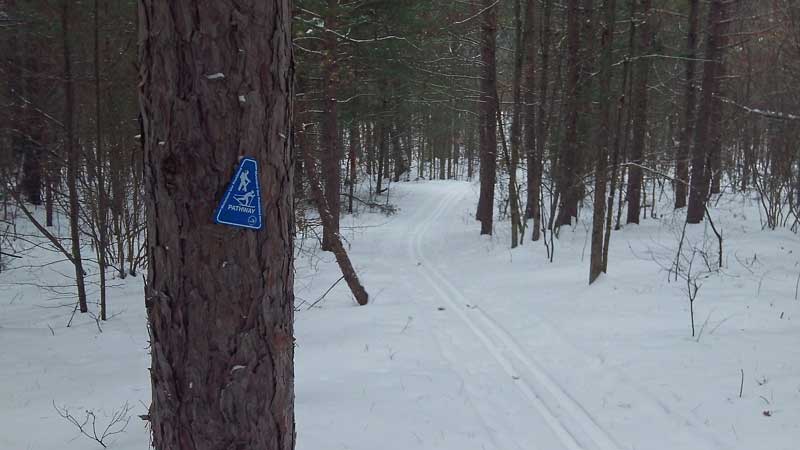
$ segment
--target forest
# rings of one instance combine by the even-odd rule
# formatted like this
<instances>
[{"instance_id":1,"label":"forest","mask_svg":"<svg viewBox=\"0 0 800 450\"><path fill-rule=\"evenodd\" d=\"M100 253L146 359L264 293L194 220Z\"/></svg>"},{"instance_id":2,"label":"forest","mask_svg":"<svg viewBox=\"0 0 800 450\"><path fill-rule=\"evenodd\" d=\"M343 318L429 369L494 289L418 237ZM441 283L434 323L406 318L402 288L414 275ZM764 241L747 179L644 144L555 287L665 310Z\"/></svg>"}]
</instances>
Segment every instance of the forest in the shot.
<instances>
[{"instance_id":1,"label":"forest","mask_svg":"<svg viewBox=\"0 0 800 450\"><path fill-rule=\"evenodd\" d=\"M0 0L0 342L0 415L16 418L0 425L0 449L107 448L123 450L356 449L791 449L800 435L800 311L800 1L781 0Z\"/></svg>"}]
</instances>

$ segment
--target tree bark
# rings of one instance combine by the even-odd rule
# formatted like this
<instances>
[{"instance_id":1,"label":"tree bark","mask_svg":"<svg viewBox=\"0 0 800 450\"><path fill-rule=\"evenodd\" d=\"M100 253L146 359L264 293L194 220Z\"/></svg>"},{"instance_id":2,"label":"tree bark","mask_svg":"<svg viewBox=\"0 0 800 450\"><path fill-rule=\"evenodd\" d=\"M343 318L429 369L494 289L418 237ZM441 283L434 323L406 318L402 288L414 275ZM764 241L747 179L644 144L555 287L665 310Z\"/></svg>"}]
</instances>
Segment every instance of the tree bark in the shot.
<instances>
[{"instance_id":1,"label":"tree bark","mask_svg":"<svg viewBox=\"0 0 800 450\"><path fill-rule=\"evenodd\" d=\"M63 84L65 95L65 101L64 124L66 133L65 138L65 153L67 157L67 179L72 261L74 266L79 308L82 313L87 313L88 309L82 261L79 218L80 214L79 196L77 182L81 156L80 149L75 141L75 113L76 105L74 85L72 70L70 35L70 6L71 0L62 0L62 6L61 17L64 65L63 70Z\"/></svg>"},{"instance_id":2,"label":"tree bark","mask_svg":"<svg viewBox=\"0 0 800 450\"><path fill-rule=\"evenodd\" d=\"M378 152L376 176L377 179L375 193L378 195L382 194L383 190L382 185L385 174L385 164L387 149L385 124L384 123L383 118L379 118L377 126L378 128L377 136L378 142Z\"/></svg>"},{"instance_id":3,"label":"tree bark","mask_svg":"<svg viewBox=\"0 0 800 450\"><path fill-rule=\"evenodd\" d=\"M322 101L324 109L321 126L320 147L322 151L322 165L325 197L331 214L331 220L328 227L323 227L322 250L332 251L332 241L333 235L339 232L340 212L341 169L340 168L341 154L338 135L338 115L337 101L339 77L339 70L337 56L338 45L337 36L331 32L326 32L324 36L323 87L323 97ZM336 30L337 24L338 0L327 0L327 11L325 15L325 27L331 30Z\"/></svg>"},{"instance_id":4,"label":"tree bark","mask_svg":"<svg viewBox=\"0 0 800 450\"><path fill-rule=\"evenodd\" d=\"M716 77L716 93L713 99L712 112L709 124L709 133L711 142L709 160L710 194L719 194L721 189L722 165L722 141L723 103L720 97L724 94L722 90L722 81L725 77L726 73L726 69L720 54L720 62L717 66ZM725 38L721 37L720 47L724 48L725 42Z\"/></svg>"},{"instance_id":5,"label":"tree bark","mask_svg":"<svg viewBox=\"0 0 800 450\"><path fill-rule=\"evenodd\" d=\"M600 96L601 100L600 113L600 124L597 135L597 149L595 175L594 208L591 247L589 284L593 283L605 269L604 258L604 239L608 239L604 229L606 225L606 201L608 158L611 135L611 110L613 103L613 98L611 90L613 46L616 15L616 0L604 0L604 17L602 35L602 51L600 75Z\"/></svg>"},{"instance_id":6,"label":"tree bark","mask_svg":"<svg viewBox=\"0 0 800 450\"><path fill-rule=\"evenodd\" d=\"M529 163L529 172L533 179L529 179L529 193L528 197L530 217L533 221L531 237L532 241L538 241L541 234L541 193L543 166L547 139L548 117L547 105L549 92L548 86L549 82L550 49L553 0L544 0L543 15L543 28L540 34L541 61L539 87L538 109L536 114L535 135L535 155ZM532 23L532 34L535 34L535 11L529 11L529 19ZM530 58L530 64L534 64L535 47L529 52ZM533 114L533 102L529 102L529 114ZM531 9L535 10L535 0L529 3ZM532 89L534 83L532 79L527 85ZM529 66L529 71L533 72L534 68ZM529 132L535 132L532 128ZM531 37L529 44L533 41Z\"/></svg>"},{"instance_id":7,"label":"tree bark","mask_svg":"<svg viewBox=\"0 0 800 450\"><path fill-rule=\"evenodd\" d=\"M557 179L557 187L559 194L559 202L558 215L554 225L559 226L571 224L571 219L578 214L579 153L578 142L578 115L580 99L579 80L581 70L579 56L581 40L580 35L580 16L578 0L568 0L566 5L567 11L567 63L568 69L565 86L564 142L559 155L559 167Z\"/></svg>"},{"instance_id":8,"label":"tree bark","mask_svg":"<svg viewBox=\"0 0 800 450\"><path fill-rule=\"evenodd\" d=\"M291 12L289 0L243 0L238 2L141 0L139 4L140 56L140 107L143 118L149 266L146 293L152 357L151 378L153 402L149 413L155 450L208 450L231 449L288 450L294 449L293 230L291 132L293 68L291 42ZM240 157L252 156L259 164L264 229L256 232L212 223L217 202L224 194Z\"/></svg>"},{"instance_id":9,"label":"tree bark","mask_svg":"<svg viewBox=\"0 0 800 450\"><path fill-rule=\"evenodd\" d=\"M466 147L467 169L467 180L471 182L474 175L474 158L475 136L474 132L470 130L467 135Z\"/></svg>"},{"instance_id":10,"label":"tree bark","mask_svg":"<svg viewBox=\"0 0 800 450\"><path fill-rule=\"evenodd\" d=\"M521 230L520 223L519 193L517 187L517 170L520 153L522 129L522 75L525 56L526 40L530 37L530 33L527 29L523 29L523 21L528 22L527 17L523 18L521 0L515 0L514 4L515 26L515 51L513 85L513 106L511 132L511 152L509 166L509 201L511 213L512 235L511 248L516 248L519 244Z\"/></svg>"},{"instance_id":11,"label":"tree bark","mask_svg":"<svg viewBox=\"0 0 800 450\"><path fill-rule=\"evenodd\" d=\"M480 193L476 217L481 223L481 235L491 235L493 231L494 193L496 181L496 157L497 153L496 120L497 102L496 57L497 3L492 0L483 0L483 6L487 10L482 14L481 33L481 54L482 68L480 86Z\"/></svg>"},{"instance_id":12,"label":"tree bark","mask_svg":"<svg viewBox=\"0 0 800 450\"><path fill-rule=\"evenodd\" d=\"M686 96L684 113L681 119L681 131L679 145L676 155L676 175L677 181L674 185L675 191L675 209L686 207L687 188L689 180L689 158L695 122L696 100L696 90L695 79L697 52L697 36L699 25L699 0L689 0L690 8L688 22L686 73Z\"/></svg>"},{"instance_id":13,"label":"tree bark","mask_svg":"<svg viewBox=\"0 0 800 450\"><path fill-rule=\"evenodd\" d=\"M406 170L406 165L404 160L400 136L400 129L395 122L390 132L392 144L394 167L393 182L399 182L401 176Z\"/></svg>"},{"instance_id":14,"label":"tree bark","mask_svg":"<svg viewBox=\"0 0 800 450\"><path fill-rule=\"evenodd\" d=\"M100 34L99 11L99 0L94 0L94 72L95 106L96 115L95 120L95 167L97 187L97 233L98 239L97 250L100 284L100 320L107 320L106 264L106 257L108 245L108 231L107 222L108 212L105 177L106 173L105 169L104 144L103 146L101 99L102 95L101 84Z\"/></svg>"},{"instance_id":15,"label":"tree bark","mask_svg":"<svg viewBox=\"0 0 800 450\"><path fill-rule=\"evenodd\" d=\"M360 144L360 136L358 123L355 119L351 121L349 133L350 140L349 153L349 188L348 213L353 214L353 200L355 193L355 187L357 180L357 161Z\"/></svg>"},{"instance_id":16,"label":"tree bark","mask_svg":"<svg viewBox=\"0 0 800 450\"><path fill-rule=\"evenodd\" d=\"M332 238L331 244L333 253L345 280L358 304L362 306L367 305L369 297L365 289L361 283L345 249L340 236L337 232ZM331 221L331 214L328 208L319 179L317 175L317 163L312 159L311 152L304 151L305 159L306 175L308 179L312 195L317 206L319 214L324 226Z\"/></svg>"},{"instance_id":17,"label":"tree bark","mask_svg":"<svg viewBox=\"0 0 800 450\"><path fill-rule=\"evenodd\" d=\"M720 44L725 28L723 21L725 4L723 0L711 0L708 17L706 47L706 52L703 66L702 97L698 112L695 131L695 143L692 153L692 160L689 202L687 213L687 222L691 224L701 223L705 214L705 206L709 193L710 174L708 168L708 160L712 137L711 121L714 114L714 108L720 104L714 102L714 95L718 94L719 88L718 68L722 63L722 49Z\"/></svg>"},{"instance_id":18,"label":"tree bark","mask_svg":"<svg viewBox=\"0 0 800 450\"><path fill-rule=\"evenodd\" d=\"M636 63L636 69L633 87L633 103L632 107L633 121L633 134L630 153L630 160L633 164L628 168L628 187L627 192L628 206L626 223L633 223L638 224L640 220L643 173L641 167L645 153L647 126L648 98L649 94L647 85L649 78L650 60L645 57L651 49L652 35L651 15L652 11L652 0L638 0L639 23L638 32L639 45L637 54L639 58Z\"/></svg>"}]
</instances>

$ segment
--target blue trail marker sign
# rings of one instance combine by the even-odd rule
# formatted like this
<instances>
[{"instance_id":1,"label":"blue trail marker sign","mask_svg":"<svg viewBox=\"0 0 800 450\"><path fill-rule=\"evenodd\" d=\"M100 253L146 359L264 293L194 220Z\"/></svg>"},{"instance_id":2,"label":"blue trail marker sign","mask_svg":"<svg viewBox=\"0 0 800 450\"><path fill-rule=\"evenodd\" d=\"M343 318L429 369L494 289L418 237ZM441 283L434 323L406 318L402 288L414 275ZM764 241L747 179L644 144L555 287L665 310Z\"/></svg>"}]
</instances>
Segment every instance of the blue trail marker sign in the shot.
<instances>
[{"instance_id":1,"label":"blue trail marker sign","mask_svg":"<svg viewBox=\"0 0 800 450\"><path fill-rule=\"evenodd\" d=\"M251 158L243 158L240 163L236 172L215 214L215 223L238 227L258 230L262 228L261 198L257 162Z\"/></svg>"}]
</instances>

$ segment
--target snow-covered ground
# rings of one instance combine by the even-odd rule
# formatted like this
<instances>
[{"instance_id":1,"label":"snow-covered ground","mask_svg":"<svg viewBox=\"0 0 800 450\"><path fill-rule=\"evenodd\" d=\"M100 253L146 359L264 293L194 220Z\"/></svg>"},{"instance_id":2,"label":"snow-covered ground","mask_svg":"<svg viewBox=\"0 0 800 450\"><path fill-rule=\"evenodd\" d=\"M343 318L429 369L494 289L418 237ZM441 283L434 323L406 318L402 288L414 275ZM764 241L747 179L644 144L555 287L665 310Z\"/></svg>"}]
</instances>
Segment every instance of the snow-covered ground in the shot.
<instances>
[{"instance_id":1,"label":"snow-covered ground","mask_svg":"<svg viewBox=\"0 0 800 450\"><path fill-rule=\"evenodd\" d=\"M548 262L542 241L510 251L508 222L497 223L495 237L479 237L474 215L478 186L456 181L393 183L391 200L400 210L392 217L370 212L342 219L353 260L371 296L371 305L356 308L343 282L333 288L317 306L307 310L340 276L332 255L309 251L309 242L296 260L297 316L296 403L298 450L347 449L353 450L398 449L495 450L540 449L629 450L796 449L800 434L800 301L795 299L800 265L800 240L788 230L761 231L756 204L740 196L725 196L711 212L724 235L723 270L706 274L699 255L692 266L702 284L694 305L699 337L691 338L686 280L670 278L667 269L674 259L683 218L664 207L665 216L612 234L609 274L588 287L588 225L563 230L556 242L554 263ZM61 283L70 267L63 264L0 273L0 341L0 450L100 448L60 417L53 404L83 419L85 410L96 411L98 425L127 402L133 417L125 432L113 437L109 448L121 450L147 449L148 433L136 414L144 414L149 400L147 337L140 279L118 281L109 301L116 316L99 333L93 319L81 316L67 329L70 309L48 307L66 302L34 285ZM717 256L713 235L706 225L688 227L686 248L706 246L711 260ZM41 261L12 262L34 266L54 257L39 251Z\"/></svg>"}]
</instances>

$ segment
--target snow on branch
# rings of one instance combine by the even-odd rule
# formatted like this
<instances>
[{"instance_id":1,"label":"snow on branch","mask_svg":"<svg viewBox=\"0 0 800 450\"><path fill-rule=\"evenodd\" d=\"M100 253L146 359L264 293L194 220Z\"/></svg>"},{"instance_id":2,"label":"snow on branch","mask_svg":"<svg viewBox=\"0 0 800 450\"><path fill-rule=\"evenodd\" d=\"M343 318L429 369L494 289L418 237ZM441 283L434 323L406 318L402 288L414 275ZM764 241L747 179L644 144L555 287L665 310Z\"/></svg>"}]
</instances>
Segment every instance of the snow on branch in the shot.
<instances>
[{"instance_id":1,"label":"snow on branch","mask_svg":"<svg viewBox=\"0 0 800 450\"><path fill-rule=\"evenodd\" d=\"M720 96L715 96L724 103L729 104L741 109L750 114L758 115L769 118L781 120L800 120L800 115L789 113L778 112L778 111L763 110L746 106L738 103L731 99Z\"/></svg>"},{"instance_id":2,"label":"snow on branch","mask_svg":"<svg viewBox=\"0 0 800 450\"><path fill-rule=\"evenodd\" d=\"M498 4L500 0L496 0L495 2L479 11L474 15L467 18L463 20L454 22L453 25L460 25L468 22L478 17L487 11L493 8Z\"/></svg>"}]
</instances>

